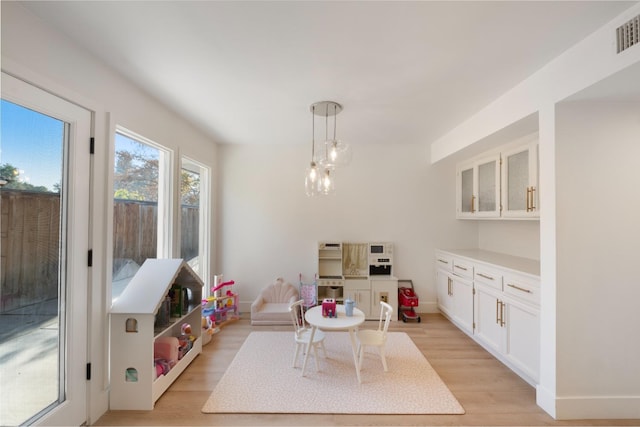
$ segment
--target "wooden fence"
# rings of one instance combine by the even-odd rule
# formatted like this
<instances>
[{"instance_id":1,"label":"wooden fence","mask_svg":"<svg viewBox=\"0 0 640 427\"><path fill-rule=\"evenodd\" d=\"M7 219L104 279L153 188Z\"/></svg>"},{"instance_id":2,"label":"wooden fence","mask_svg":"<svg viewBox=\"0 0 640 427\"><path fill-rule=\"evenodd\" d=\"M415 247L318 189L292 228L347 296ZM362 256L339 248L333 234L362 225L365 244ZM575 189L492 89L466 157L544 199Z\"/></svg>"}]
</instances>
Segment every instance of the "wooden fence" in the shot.
<instances>
[{"instance_id":1,"label":"wooden fence","mask_svg":"<svg viewBox=\"0 0 640 427\"><path fill-rule=\"evenodd\" d=\"M60 199L59 194L21 191L2 189L0 205L1 210L0 227L1 236L0 259L0 313L45 300L57 297L59 267ZM119 267L130 259L140 265L148 258L155 258L157 251L157 203L126 200L114 200L114 228L113 243L114 271L118 271ZM198 254L199 218L199 207L183 206L181 214L182 230L182 254L186 260Z\"/></svg>"}]
</instances>

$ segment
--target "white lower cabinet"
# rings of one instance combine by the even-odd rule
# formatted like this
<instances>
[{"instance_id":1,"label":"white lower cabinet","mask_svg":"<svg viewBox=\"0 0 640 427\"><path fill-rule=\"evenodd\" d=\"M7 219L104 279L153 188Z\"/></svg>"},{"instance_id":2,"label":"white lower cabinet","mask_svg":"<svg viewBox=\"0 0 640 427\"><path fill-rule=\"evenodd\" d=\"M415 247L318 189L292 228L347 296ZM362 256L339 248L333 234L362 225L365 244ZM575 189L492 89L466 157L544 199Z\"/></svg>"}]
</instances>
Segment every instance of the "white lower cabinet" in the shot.
<instances>
[{"instance_id":1,"label":"white lower cabinet","mask_svg":"<svg viewBox=\"0 0 640 427\"><path fill-rule=\"evenodd\" d=\"M453 308L453 315L454 319L460 328L464 330L468 333L473 333L473 282L472 280L459 277L454 274L452 278Z\"/></svg>"},{"instance_id":2,"label":"white lower cabinet","mask_svg":"<svg viewBox=\"0 0 640 427\"><path fill-rule=\"evenodd\" d=\"M505 298L504 305L505 340L503 352L508 360L525 379L530 379L529 383L537 384L539 380L539 365L540 319L539 308L518 301L512 298Z\"/></svg>"},{"instance_id":3,"label":"white lower cabinet","mask_svg":"<svg viewBox=\"0 0 640 427\"><path fill-rule=\"evenodd\" d=\"M462 258L458 254L443 252L436 253L436 283L439 308L451 321L533 386L539 381L539 342L540 328L539 291L540 287L539 279L535 273L535 263L515 258L482 251L472 251L482 259ZM458 277L453 271L464 271L467 275L471 274L473 279ZM513 266L520 267L527 271L516 273L512 271ZM487 258L493 262L502 261L504 265L494 264L487 264Z\"/></svg>"},{"instance_id":4,"label":"white lower cabinet","mask_svg":"<svg viewBox=\"0 0 640 427\"><path fill-rule=\"evenodd\" d=\"M475 311L475 326L474 335L477 340L482 342L489 349L498 352L502 352L504 345L504 328L500 321L501 304L501 293L485 285L476 284L474 305Z\"/></svg>"},{"instance_id":5,"label":"white lower cabinet","mask_svg":"<svg viewBox=\"0 0 640 427\"><path fill-rule=\"evenodd\" d=\"M380 277L370 277L372 297L371 302L371 317L378 319L380 314L380 308L379 301L384 301L391 305L396 313L398 312L398 280L394 278Z\"/></svg>"},{"instance_id":6,"label":"white lower cabinet","mask_svg":"<svg viewBox=\"0 0 640 427\"><path fill-rule=\"evenodd\" d=\"M355 306L363 312L366 318L371 318L371 282L368 278L364 279L357 278L359 279L345 279L343 291L345 300L348 297L355 301Z\"/></svg>"},{"instance_id":7,"label":"white lower cabinet","mask_svg":"<svg viewBox=\"0 0 640 427\"><path fill-rule=\"evenodd\" d=\"M440 310L459 327L471 335L473 332L473 266L462 260L453 258L444 254L439 254L436 258L436 275L438 303Z\"/></svg>"},{"instance_id":8,"label":"white lower cabinet","mask_svg":"<svg viewBox=\"0 0 640 427\"><path fill-rule=\"evenodd\" d=\"M388 303L397 311L398 305L398 280L392 276L344 279L343 296L345 299L349 297L355 301L355 306L365 313L365 319L379 319L380 313L380 308L379 301L384 301Z\"/></svg>"},{"instance_id":9,"label":"white lower cabinet","mask_svg":"<svg viewBox=\"0 0 640 427\"><path fill-rule=\"evenodd\" d=\"M452 291L452 280L451 278L452 274L443 268L436 268L436 275L437 299L439 310L449 318L453 317L453 305L454 303Z\"/></svg>"}]
</instances>

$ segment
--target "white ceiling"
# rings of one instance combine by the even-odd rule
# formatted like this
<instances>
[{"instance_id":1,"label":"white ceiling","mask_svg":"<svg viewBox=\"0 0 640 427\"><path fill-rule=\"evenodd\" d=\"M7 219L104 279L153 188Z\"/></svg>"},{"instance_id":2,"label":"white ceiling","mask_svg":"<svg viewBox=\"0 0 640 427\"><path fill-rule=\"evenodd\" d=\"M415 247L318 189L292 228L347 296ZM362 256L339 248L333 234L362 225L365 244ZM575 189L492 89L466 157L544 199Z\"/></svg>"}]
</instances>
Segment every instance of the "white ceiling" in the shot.
<instances>
[{"instance_id":1,"label":"white ceiling","mask_svg":"<svg viewBox=\"0 0 640 427\"><path fill-rule=\"evenodd\" d=\"M94 53L93 54L222 143L271 144L309 143L311 139L311 104L325 99L340 102L344 108L337 121L338 137L354 144L381 143L430 143L636 2L592 1L498 1L494 2L376 1L327 2L169 1L88 1L66 2L23 2L26 7ZM316 138L324 136L324 121L316 122Z\"/></svg>"}]
</instances>

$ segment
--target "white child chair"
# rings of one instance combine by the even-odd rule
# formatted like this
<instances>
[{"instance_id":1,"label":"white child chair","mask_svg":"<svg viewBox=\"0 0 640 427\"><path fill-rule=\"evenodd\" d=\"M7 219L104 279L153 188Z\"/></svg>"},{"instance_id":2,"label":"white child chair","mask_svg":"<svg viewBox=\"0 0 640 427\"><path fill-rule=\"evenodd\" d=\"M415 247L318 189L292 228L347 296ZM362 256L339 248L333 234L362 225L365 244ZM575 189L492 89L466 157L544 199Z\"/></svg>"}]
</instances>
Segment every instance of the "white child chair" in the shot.
<instances>
[{"instance_id":1,"label":"white child chair","mask_svg":"<svg viewBox=\"0 0 640 427\"><path fill-rule=\"evenodd\" d=\"M357 332L358 344L358 349L357 351L359 360L357 368L361 369L363 360L365 347L378 347L383 367L386 373L388 370L385 355L385 351L387 332L393 311L393 307L387 303L380 301L381 309L379 322L377 330L360 330Z\"/></svg>"},{"instance_id":2,"label":"white child chair","mask_svg":"<svg viewBox=\"0 0 640 427\"><path fill-rule=\"evenodd\" d=\"M293 360L293 367L295 368L296 363L301 347L303 350L302 355L309 342L311 332L311 328L307 326L304 317L304 300L301 299L290 305L289 310L294 328L294 336L296 345L296 349ZM322 347L325 359L327 356L324 346L324 341L325 335L323 331L316 329L313 339L312 346L316 366L316 370L319 370L318 355L317 347Z\"/></svg>"}]
</instances>

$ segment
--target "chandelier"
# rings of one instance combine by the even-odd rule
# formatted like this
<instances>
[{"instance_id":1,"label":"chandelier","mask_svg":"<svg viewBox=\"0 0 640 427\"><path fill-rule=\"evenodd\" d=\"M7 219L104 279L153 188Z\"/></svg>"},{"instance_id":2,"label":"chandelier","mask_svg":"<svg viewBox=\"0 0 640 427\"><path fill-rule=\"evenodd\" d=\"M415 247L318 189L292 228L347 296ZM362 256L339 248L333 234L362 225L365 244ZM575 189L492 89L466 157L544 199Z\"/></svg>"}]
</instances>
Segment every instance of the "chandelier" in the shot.
<instances>
[{"instance_id":1,"label":"chandelier","mask_svg":"<svg viewBox=\"0 0 640 427\"><path fill-rule=\"evenodd\" d=\"M325 195L333 194L335 191L335 178L333 172L338 167L345 166L350 163L352 153L350 145L336 138L336 117L343 109L339 103L331 101L321 101L311 105L310 110L312 114L312 149L310 166L307 169L305 177L305 191L308 196ZM316 151L315 134L315 116L325 117L325 140L323 145ZM333 138L329 138L329 117L333 117Z\"/></svg>"}]
</instances>

